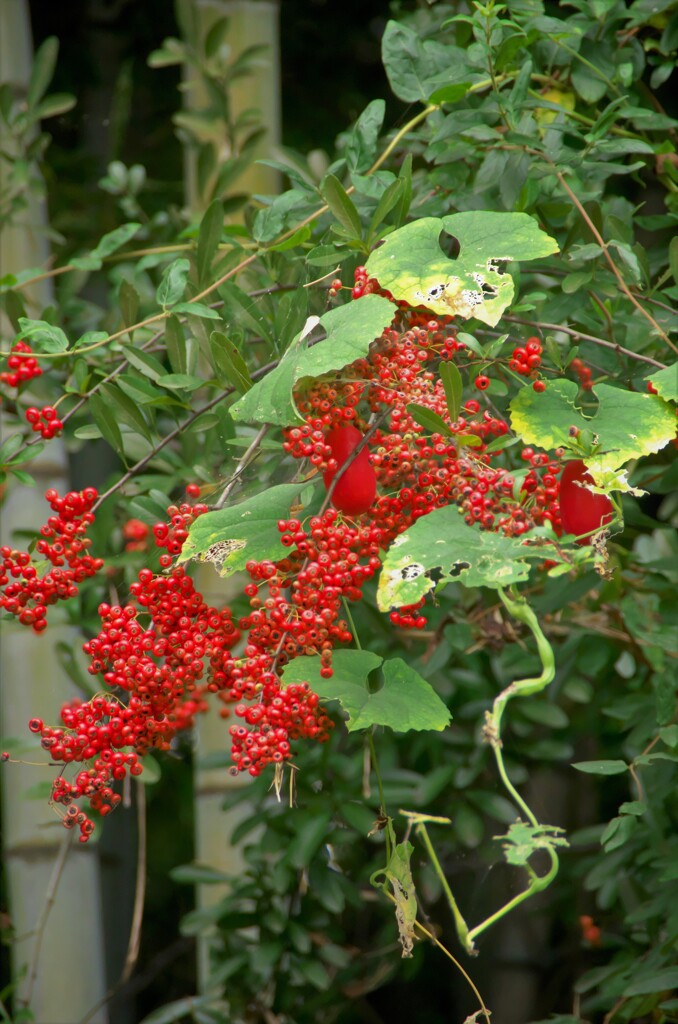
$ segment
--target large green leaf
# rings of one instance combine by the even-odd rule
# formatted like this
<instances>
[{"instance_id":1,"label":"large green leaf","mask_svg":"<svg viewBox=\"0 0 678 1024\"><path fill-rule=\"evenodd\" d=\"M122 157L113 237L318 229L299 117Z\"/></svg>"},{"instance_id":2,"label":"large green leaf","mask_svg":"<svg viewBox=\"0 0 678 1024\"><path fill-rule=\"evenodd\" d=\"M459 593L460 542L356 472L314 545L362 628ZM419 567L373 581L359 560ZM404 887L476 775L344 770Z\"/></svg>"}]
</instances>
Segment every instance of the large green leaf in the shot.
<instances>
[{"instance_id":1,"label":"large green leaf","mask_svg":"<svg viewBox=\"0 0 678 1024\"><path fill-rule=\"evenodd\" d=\"M540 258L558 251L558 244L540 229L535 221L526 214L473 211L441 218L427 217L406 225L388 236L380 247L371 254L366 263L367 271L398 300L403 300L413 306L425 306L440 315L450 314L466 319L474 317L494 327L514 297L514 282L506 267L512 262ZM459 253L456 259L449 258L440 246L441 233L453 236L459 244Z\"/></svg>"},{"instance_id":2,"label":"large green leaf","mask_svg":"<svg viewBox=\"0 0 678 1024\"><path fill-rule=\"evenodd\" d=\"M599 449L596 454L584 460L596 483L608 490L628 490L624 472L618 472L623 465L633 459L658 451L675 436L676 420L674 410L658 396L615 388L604 384L597 385L594 392L599 404L596 416L586 419L574 405L580 388L576 383L566 380L550 382L545 393L538 394L530 387L523 387L510 404L512 429L528 444L536 444L547 450L563 447L573 448L572 427L594 433Z\"/></svg>"},{"instance_id":3,"label":"large green leaf","mask_svg":"<svg viewBox=\"0 0 678 1024\"><path fill-rule=\"evenodd\" d=\"M196 558L213 563L220 575L225 577L245 568L247 561L278 560L284 558L288 550L282 544L277 526L278 520L289 518L290 510L303 485L293 484L272 486L254 497L229 507L206 513L193 522L178 561L183 562Z\"/></svg>"},{"instance_id":4,"label":"large green leaf","mask_svg":"<svg viewBox=\"0 0 678 1024\"><path fill-rule=\"evenodd\" d=\"M315 344L309 344L308 332L302 331L285 354L279 365L232 406L231 411L234 420L275 423L281 425L289 425L301 420L292 398L292 391L297 382L306 377L318 377L341 368L366 355L370 345L392 321L396 311L393 303L381 296L367 295L360 299L329 311L320 318L319 325L326 330L326 339Z\"/></svg>"},{"instance_id":5,"label":"large green leaf","mask_svg":"<svg viewBox=\"0 0 678 1024\"><path fill-rule=\"evenodd\" d=\"M421 518L391 545L384 560L377 593L378 606L383 611L417 602L439 582L460 582L467 586L503 587L526 580L529 574L529 559L544 559L544 551L537 546L526 545L524 539L507 537L502 534L482 531L466 523L460 510L452 505L435 511Z\"/></svg>"},{"instance_id":6,"label":"large green leaf","mask_svg":"<svg viewBox=\"0 0 678 1024\"><path fill-rule=\"evenodd\" d=\"M662 370L654 371L647 375L645 379L650 381L655 387L659 395L664 399L668 401L678 401L678 362ZM678 235L674 240L678 243Z\"/></svg>"},{"instance_id":7,"label":"large green leaf","mask_svg":"<svg viewBox=\"0 0 678 1024\"><path fill-rule=\"evenodd\" d=\"M370 651L340 650L334 653L333 664L334 675L329 679L323 679L320 674L320 658L303 656L293 660L284 668L282 676L285 684L304 682L320 697L339 701L348 716L347 731L365 729L373 725L388 726L398 733L413 730L442 730L448 725L451 717L448 709L427 681L400 658L385 660ZM384 681L382 688L371 693L368 686L368 674L382 666Z\"/></svg>"}]
</instances>

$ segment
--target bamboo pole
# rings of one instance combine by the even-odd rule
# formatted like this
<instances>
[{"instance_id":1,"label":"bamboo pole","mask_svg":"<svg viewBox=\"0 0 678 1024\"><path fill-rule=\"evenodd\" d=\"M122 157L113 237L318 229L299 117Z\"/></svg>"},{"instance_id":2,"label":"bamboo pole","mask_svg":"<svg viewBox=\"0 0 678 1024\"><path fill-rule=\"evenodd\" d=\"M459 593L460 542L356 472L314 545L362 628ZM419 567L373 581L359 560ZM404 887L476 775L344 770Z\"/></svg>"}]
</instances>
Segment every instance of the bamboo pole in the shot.
<instances>
[{"instance_id":1,"label":"bamboo pole","mask_svg":"<svg viewBox=\"0 0 678 1024\"><path fill-rule=\"evenodd\" d=\"M28 1004L37 1022L77 1022L105 992L105 971L100 903L97 845L64 844L68 836L43 795L30 799L25 794L36 786L47 789L55 769L6 763L0 775L2 787L2 836L11 924L15 938L12 947L12 971L17 987L14 997L15 1009ZM31 743L26 723L34 716L56 723L61 705L77 694L56 661L53 648L58 640L74 643L73 630L53 625L39 638L22 626L2 623L0 627L0 736L27 739L22 756L29 761L47 762L45 752ZM66 448L55 438L29 466L37 487L10 486L0 512L0 535L3 544L12 542L14 530L41 526L49 509L42 496L48 487L67 487ZM0 233L0 275L43 264L48 256L45 231L46 215L44 203L29 193L28 204L16 223ZM11 84L17 95L25 94L33 56L27 3L23 0L0 0L0 64L3 80ZM48 281L40 283L27 295L30 312L37 316L52 296ZM104 1008L92 1019L97 1024L105 1024L108 1018ZM14 333L5 320L0 326L4 336ZM11 139L0 138L0 149L11 147ZM3 436L10 430L6 418L0 426Z\"/></svg>"},{"instance_id":2,"label":"bamboo pole","mask_svg":"<svg viewBox=\"0 0 678 1024\"><path fill-rule=\"evenodd\" d=\"M266 134L258 145L258 156L271 155L273 146L280 141L280 112L278 4L269 0L208 0L197 5L201 34L206 33L217 18L225 16L230 20L226 41L235 56L251 45L263 45L268 48L258 57L252 74L235 81L228 92L232 119L248 109L257 108ZM201 766L212 754L229 751L228 723L218 716L219 701L214 701L210 713L200 718L195 731L195 858L197 862L214 867L230 875L238 875L245 868L241 849L232 845L231 838L234 830L252 811L247 803L223 809L236 791L251 782L248 776L232 776L228 767L206 768ZM234 185L235 191L251 193L274 193L279 187L279 175L270 168L252 163ZM220 579L211 566L200 566L196 573L196 585L209 603L221 606L234 594L234 584ZM188 150L186 156L186 196L190 209L197 214L204 206L204 198L198 194L194 163ZM206 991L210 969L211 937L205 936L198 942L198 971L200 991ZM229 886L211 885L196 886L198 907L211 906L229 892ZM189 89L186 94L189 105L200 106L200 90Z\"/></svg>"}]
</instances>

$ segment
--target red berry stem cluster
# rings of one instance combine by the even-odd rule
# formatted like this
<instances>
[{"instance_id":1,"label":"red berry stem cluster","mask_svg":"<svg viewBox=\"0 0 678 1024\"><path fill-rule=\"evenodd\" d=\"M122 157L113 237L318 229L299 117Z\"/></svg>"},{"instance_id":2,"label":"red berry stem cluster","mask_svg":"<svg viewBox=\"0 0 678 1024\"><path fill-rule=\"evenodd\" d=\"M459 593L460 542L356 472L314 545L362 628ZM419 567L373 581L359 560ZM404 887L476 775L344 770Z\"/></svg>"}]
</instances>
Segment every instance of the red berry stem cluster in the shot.
<instances>
[{"instance_id":1,"label":"red berry stem cluster","mask_svg":"<svg viewBox=\"0 0 678 1024\"><path fill-rule=\"evenodd\" d=\"M71 492L61 499L55 490L48 490L45 496L54 513L40 531L41 536L36 545L36 553L52 566L44 573L39 563L35 563L28 552L13 549L7 545L0 548L0 607L16 617L22 625L31 626L37 634L47 627L47 610L49 606L77 595L79 584L99 571L103 566L103 560L89 555L91 540L85 536L88 528L95 518L91 511L97 497L97 491L91 487L79 492Z\"/></svg>"},{"instance_id":2,"label":"red berry stem cluster","mask_svg":"<svg viewBox=\"0 0 678 1024\"><path fill-rule=\"evenodd\" d=\"M31 355L32 350L30 345L19 339L12 347L12 354L8 356L7 362L8 370L0 373L0 382L13 387L18 387L22 384L41 375L42 371L36 358Z\"/></svg>"}]
</instances>

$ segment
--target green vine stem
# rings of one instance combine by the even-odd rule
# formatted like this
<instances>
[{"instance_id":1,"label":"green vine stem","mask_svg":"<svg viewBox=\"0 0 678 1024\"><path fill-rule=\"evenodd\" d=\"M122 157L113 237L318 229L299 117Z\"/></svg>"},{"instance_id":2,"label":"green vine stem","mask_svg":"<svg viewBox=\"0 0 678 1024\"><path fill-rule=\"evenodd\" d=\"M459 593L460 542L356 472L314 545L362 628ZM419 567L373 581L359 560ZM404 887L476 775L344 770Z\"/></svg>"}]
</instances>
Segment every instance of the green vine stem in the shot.
<instances>
[{"instance_id":1,"label":"green vine stem","mask_svg":"<svg viewBox=\"0 0 678 1024\"><path fill-rule=\"evenodd\" d=\"M537 617L527 601L513 592L511 597L499 587L498 594L507 611L513 618L527 626L535 639L542 667L541 673L537 676L514 681L500 693L494 702L492 712L487 712L483 733L486 741L491 745L500 777L508 793L533 827L540 827L537 818L511 782L506 771L502 751L501 724L504 711L509 701L516 696L529 696L539 693L551 683L555 675L555 663L553 651L539 624ZM476 937L528 898L548 887L557 874L559 865L558 858L553 846L547 844L542 847L548 854L550 861L550 868L544 875L538 876L530 866L526 865L529 877L528 887L480 924L469 931L466 939L471 945Z\"/></svg>"},{"instance_id":2,"label":"green vine stem","mask_svg":"<svg viewBox=\"0 0 678 1024\"><path fill-rule=\"evenodd\" d=\"M504 711L509 701L516 696L528 696L541 692L552 682L555 674L555 663L553 651L539 624L538 619L526 600L513 591L511 597L499 587L498 594L507 611L513 618L527 626L535 639L542 667L541 673L537 676L514 681L497 696L491 712L487 712L483 735L492 748L500 777L505 788L532 827L537 830L546 831L509 779L503 759L501 732L501 724ZM525 864L529 882L526 889L514 897L474 928L470 930L459 909L436 854L423 821L416 821L416 832L423 842L435 872L441 883L451 910L460 943L468 954L476 955L474 939L530 897L548 887L558 874L559 862L554 846L558 840L546 840L536 843L534 849L545 850L550 862L548 870L542 875L538 875L529 864Z\"/></svg>"}]
</instances>

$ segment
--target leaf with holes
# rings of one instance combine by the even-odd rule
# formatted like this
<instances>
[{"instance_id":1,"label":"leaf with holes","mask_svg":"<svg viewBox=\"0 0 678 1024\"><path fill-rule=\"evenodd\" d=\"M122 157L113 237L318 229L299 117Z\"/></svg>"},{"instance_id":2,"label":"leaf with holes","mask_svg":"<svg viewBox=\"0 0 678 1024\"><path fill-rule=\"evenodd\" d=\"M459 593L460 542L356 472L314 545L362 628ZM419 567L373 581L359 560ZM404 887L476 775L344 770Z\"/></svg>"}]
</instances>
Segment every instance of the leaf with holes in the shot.
<instances>
[{"instance_id":1,"label":"leaf with holes","mask_svg":"<svg viewBox=\"0 0 678 1024\"><path fill-rule=\"evenodd\" d=\"M527 580L530 571L529 560L543 560L546 551L540 542L528 545L523 538L514 538L491 532L484 532L466 523L460 510L452 505L434 511L423 517L393 542L384 559L377 594L378 606L383 611L409 604L414 604L437 585L456 582L469 586L503 587Z\"/></svg>"},{"instance_id":2,"label":"leaf with holes","mask_svg":"<svg viewBox=\"0 0 678 1024\"><path fill-rule=\"evenodd\" d=\"M374 725L387 726L397 732L429 730L441 730L447 727L451 718L449 711L428 682L400 658L384 660L370 651L338 650L333 655L333 675L329 680L320 676L321 663L319 657L305 656L296 658L283 669L283 680L285 684L305 682L321 698L338 701L348 716L346 725L349 732L368 728ZM378 667L382 668L384 682L381 689L371 693L368 687L368 675Z\"/></svg>"},{"instance_id":3,"label":"leaf with holes","mask_svg":"<svg viewBox=\"0 0 678 1024\"><path fill-rule=\"evenodd\" d=\"M598 487L606 491L629 490L625 472L620 472L621 467L631 460L658 451L675 437L676 421L674 410L659 396L629 391L603 384L596 385L594 393L599 403L596 415L591 418L584 417L575 404L579 389L576 383L566 380L557 380L549 383L546 392L539 394L529 387L522 388L510 404L511 426L525 443L537 445L547 450L563 447L572 448L571 427L592 432L599 447L595 455L583 458Z\"/></svg>"},{"instance_id":4,"label":"leaf with holes","mask_svg":"<svg viewBox=\"0 0 678 1024\"><path fill-rule=\"evenodd\" d=\"M196 558L213 564L221 576L226 577L237 571L244 569L248 561L281 560L289 550L282 545L277 525L279 519L289 519L291 507L297 498L303 485L287 484L274 486L251 498L229 507L206 513L193 521L178 561L183 562Z\"/></svg>"},{"instance_id":5,"label":"leaf with holes","mask_svg":"<svg viewBox=\"0 0 678 1024\"><path fill-rule=\"evenodd\" d=\"M514 297L513 277L508 273L508 265L516 261L541 258L558 251L558 244L542 231L531 217L523 213L504 213L475 211L439 218L427 217L406 225L388 236L382 245L371 254L366 263L367 272L398 301L405 301L412 306L424 306L440 315L450 314L466 319L474 317L494 327ZM459 249L457 259L451 259L441 248L441 237L443 233L456 239Z\"/></svg>"},{"instance_id":6,"label":"leaf with holes","mask_svg":"<svg viewBox=\"0 0 678 1024\"><path fill-rule=\"evenodd\" d=\"M340 369L366 355L371 344L393 320L396 310L392 302L381 296L367 295L357 300L331 310L318 319L310 317L305 329L295 340L277 367L268 374L231 407L231 415L237 420L272 423L285 426L302 420L293 401L292 392L295 385L304 378L315 378ZM325 330L327 336L321 341L311 345L311 335L317 326Z\"/></svg>"}]
</instances>

